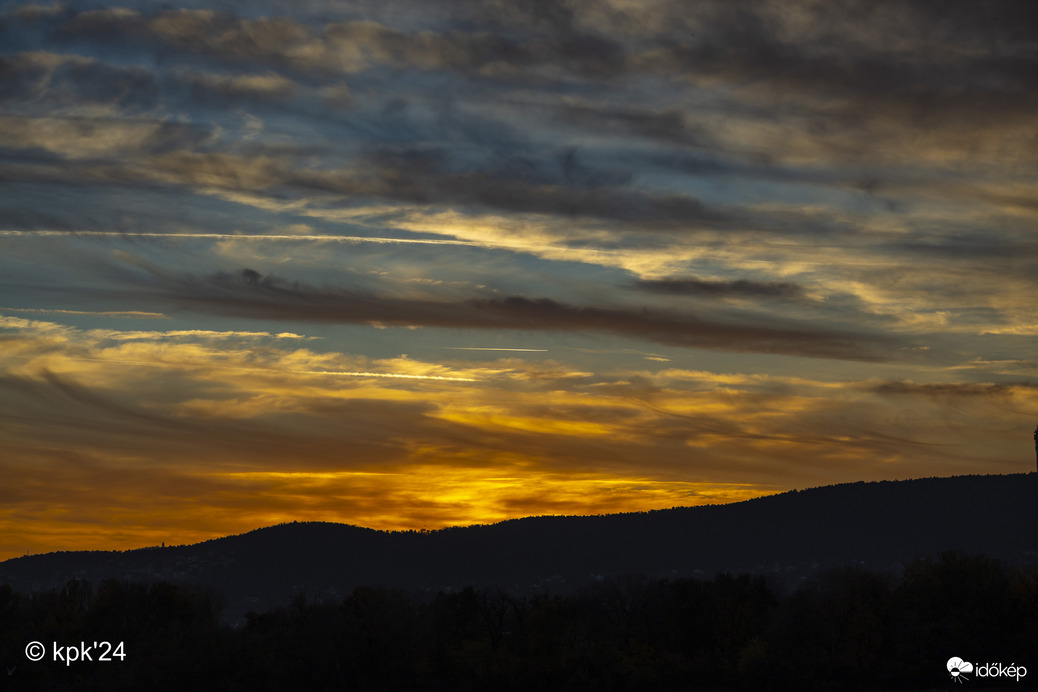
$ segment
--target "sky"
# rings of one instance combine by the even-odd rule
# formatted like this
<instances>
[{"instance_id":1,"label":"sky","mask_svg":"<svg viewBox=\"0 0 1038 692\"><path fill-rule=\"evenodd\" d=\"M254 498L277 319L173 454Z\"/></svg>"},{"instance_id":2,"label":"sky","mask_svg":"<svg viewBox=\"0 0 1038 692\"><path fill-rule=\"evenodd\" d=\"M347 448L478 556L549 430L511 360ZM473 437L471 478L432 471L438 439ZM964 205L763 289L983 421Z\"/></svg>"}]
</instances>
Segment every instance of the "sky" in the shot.
<instances>
[{"instance_id":1,"label":"sky","mask_svg":"<svg viewBox=\"0 0 1038 692\"><path fill-rule=\"evenodd\" d=\"M0 3L0 559L39 552L189 543L287 521L335 521L382 529L432 529L548 514L599 514L736 501L792 489L846 482L1034 471L1031 433L1038 420L1038 4L1031 2L909 2L770 0L346 0L125 2Z\"/></svg>"}]
</instances>

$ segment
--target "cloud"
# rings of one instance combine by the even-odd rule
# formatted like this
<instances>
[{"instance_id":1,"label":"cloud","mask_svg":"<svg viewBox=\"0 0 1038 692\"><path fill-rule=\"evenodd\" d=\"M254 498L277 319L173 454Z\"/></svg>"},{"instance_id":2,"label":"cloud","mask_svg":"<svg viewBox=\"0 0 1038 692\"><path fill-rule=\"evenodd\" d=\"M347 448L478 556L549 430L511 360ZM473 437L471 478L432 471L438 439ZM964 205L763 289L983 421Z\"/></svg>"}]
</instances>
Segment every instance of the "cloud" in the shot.
<instances>
[{"instance_id":1,"label":"cloud","mask_svg":"<svg viewBox=\"0 0 1038 692\"><path fill-rule=\"evenodd\" d=\"M105 532L166 539L156 527L178 527L194 537L304 516L395 526L490 520L525 513L633 508L679 503L682 497L726 497L847 480L1018 470L1017 428L1033 429L1034 240L1035 70L1033 3L836 2L679 0L388 0L222 3L216 9L128 0L116 8L102 2L8 6L0 13L0 266L8 317L0 317L0 433L5 441L0 529L54 545L61 531L89 540L73 522L48 523L58 511ZM162 319L161 330L121 329L128 317Z\"/></svg>"},{"instance_id":2,"label":"cloud","mask_svg":"<svg viewBox=\"0 0 1038 692\"><path fill-rule=\"evenodd\" d=\"M138 319L170 319L161 313L141 311L89 311L35 308L22 308L0 307L0 312L9 312L32 313L66 315L89 315ZM1 322L0 326L4 326Z\"/></svg>"},{"instance_id":3,"label":"cloud","mask_svg":"<svg viewBox=\"0 0 1038 692\"><path fill-rule=\"evenodd\" d=\"M643 106L619 106L609 103L595 103L573 97L566 97L560 103L543 106L564 124L583 132L593 131L614 136L633 136L690 146L703 143L704 132L688 124L682 112L676 108L656 109Z\"/></svg>"},{"instance_id":4,"label":"cloud","mask_svg":"<svg viewBox=\"0 0 1038 692\"><path fill-rule=\"evenodd\" d=\"M0 382L6 412L11 413L12 395L20 396L26 405L16 417L30 425L20 433L12 433L14 442L32 447L39 455L50 456L49 450L85 450L108 463L131 449L151 467L171 467L177 469L262 467L283 469L301 466L311 469L335 468L343 463L343 445L349 444L348 466L355 467L401 461L407 457L406 445L390 436L379 439L374 433L380 429L388 434L395 426L394 420L414 419L416 434L420 437L422 413L428 409L427 404L356 399L349 401L313 401L309 422L293 422L290 417L273 415L255 418L217 417L204 414L218 409L187 406L183 410L195 415L179 415L164 413L92 387L87 387L66 376L44 371L41 380L9 377ZM46 423L51 443L44 445L42 424ZM336 432L331 423L334 416L342 416Z\"/></svg>"},{"instance_id":5,"label":"cloud","mask_svg":"<svg viewBox=\"0 0 1038 692\"><path fill-rule=\"evenodd\" d=\"M598 371L524 352L523 357L438 363L409 358L374 359L294 347L295 339L220 334L87 330L11 317L4 322L7 338L0 363L0 430L7 443L0 481L3 504L35 528L17 534L35 548L68 548L69 535L88 541L112 540L113 525L127 526L126 541L168 540L170 533L201 538L292 518L320 517L385 528L436 526L500 520L521 513L596 513L740 499L778 489L865 477L915 476L1010 462L1002 430L966 423L985 411L939 395L926 400L940 415L908 420L888 399L883 383L684 370ZM1006 427L1032 420L1028 414L995 402ZM72 525L62 539L63 520L94 528L95 537L81 536ZM197 507L190 522L179 515Z\"/></svg>"},{"instance_id":6,"label":"cloud","mask_svg":"<svg viewBox=\"0 0 1038 692\"><path fill-rule=\"evenodd\" d=\"M787 282L763 282L747 280L721 281L707 280L691 277L671 277L663 279L638 281L634 286L643 291L672 295L685 295L707 297L748 297L794 299L802 298L804 293L803 288L795 283Z\"/></svg>"},{"instance_id":7,"label":"cloud","mask_svg":"<svg viewBox=\"0 0 1038 692\"><path fill-rule=\"evenodd\" d=\"M296 166L284 155L250 155L182 150L167 151L173 137L196 135L167 130L157 123L119 124L101 121L27 120L7 118L8 136L0 139L0 146L20 147L35 146L75 159L122 153L132 157L117 165L98 165L95 160L81 167L38 166L32 169L7 165L6 177L23 180L112 183L124 186L163 183L193 188L276 192L287 189L360 198L383 198L411 204L446 207L473 206L514 213L598 219L613 224L630 223L648 228L676 229L725 228L733 225L724 211L709 208L696 198L683 194L655 194L625 186L582 187L515 179L512 171L453 172L416 160L381 155L371 156L344 170L315 170Z\"/></svg>"},{"instance_id":8,"label":"cloud","mask_svg":"<svg viewBox=\"0 0 1038 692\"><path fill-rule=\"evenodd\" d=\"M273 66L301 71L351 74L382 65L423 70L454 70L464 73L526 78L523 73L532 69L547 75L558 72L589 78L608 78L624 72L626 56L621 46L606 37L582 32L565 32L518 41L491 31L404 31L369 20L325 23L319 30L288 17L247 18L210 10L185 9L143 13L131 9L87 11L70 15L55 30L63 35L96 40L120 38L127 42L158 40L168 49L205 54L231 62Z\"/></svg>"},{"instance_id":9,"label":"cloud","mask_svg":"<svg viewBox=\"0 0 1038 692\"><path fill-rule=\"evenodd\" d=\"M82 111L87 106L117 107L129 110L143 110L153 108L158 102L160 88L155 76L143 67L114 65L83 56L42 51L31 51L0 57L0 73L5 75L4 86L0 88L0 99L12 104L24 100L34 100L38 106L45 104L56 112L65 109Z\"/></svg>"},{"instance_id":10,"label":"cloud","mask_svg":"<svg viewBox=\"0 0 1038 692\"><path fill-rule=\"evenodd\" d=\"M1035 95L1024 87L1025 76L1035 68L1035 58L1022 49L1022 35L1011 24L1034 22L1034 11L1019 3L1001 3L997 7L963 6L937 20L927 3L903 3L895 7L848 2L819 5L800 3L787 8L776 3L738 4L701 3L701 11L687 18L672 17L675 40L671 46L644 51L630 60L636 69L687 79L701 88L731 85L737 89L727 111L763 120L755 110L767 103L774 136L764 140L750 130L748 144L782 159L822 147L825 158L862 161L925 156L926 160L996 156L1003 159L1029 158L1034 152L1030 144L1014 151L1011 142L1020 143L1028 113L1035 109ZM679 28L684 26L686 38L677 39Z\"/></svg>"},{"instance_id":11,"label":"cloud","mask_svg":"<svg viewBox=\"0 0 1038 692\"><path fill-rule=\"evenodd\" d=\"M727 321L684 313L670 313L657 310L571 305L548 299L533 299L520 296L500 297L478 297L460 302L386 297L346 290L317 289L246 269L238 274L219 274L203 279L162 275L149 292L151 297L182 309L233 316L321 323L376 323L388 325L458 328L602 332L679 346L738 352L775 353L800 356L860 360L885 360L896 338L828 329L775 320Z\"/></svg>"},{"instance_id":12,"label":"cloud","mask_svg":"<svg viewBox=\"0 0 1038 692\"><path fill-rule=\"evenodd\" d=\"M284 102L290 100L299 90L298 83L270 71L261 74L227 75L204 73L197 74L189 73L181 75L180 79L196 92L195 97L201 100L216 98L231 100L245 99L259 101Z\"/></svg>"},{"instance_id":13,"label":"cloud","mask_svg":"<svg viewBox=\"0 0 1038 692\"><path fill-rule=\"evenodd\" d=\"M206 139L208 134L190 126L146 120L82 117L36 117L0 115L0 146L16 149L38 148L52 152L68 159L90 159L90 166L77 171L73 169L63 176L67 179L87 182L91 171L104 169L95 165L98 160L113 159L128 155L156 154L160 157L167 151L195 145ZM117 168L109 167L110 174L129 176L133 174L121 166Z\"/></svg>"},{"instance_id":14,"label":"cloud","mask_svg":"<svg viewBox=\"0 0 1038 692\"><path fill-rule=\"evenodd\" d=\"M870 385L869 390L875 393L885 395L919 395L936 398L979 397L988 397L1007 398L1022 390L1038 390L1038 383L1026 381L1007 383L919 383L910 381L891 381Z\"/></svg>"}]
</instances>

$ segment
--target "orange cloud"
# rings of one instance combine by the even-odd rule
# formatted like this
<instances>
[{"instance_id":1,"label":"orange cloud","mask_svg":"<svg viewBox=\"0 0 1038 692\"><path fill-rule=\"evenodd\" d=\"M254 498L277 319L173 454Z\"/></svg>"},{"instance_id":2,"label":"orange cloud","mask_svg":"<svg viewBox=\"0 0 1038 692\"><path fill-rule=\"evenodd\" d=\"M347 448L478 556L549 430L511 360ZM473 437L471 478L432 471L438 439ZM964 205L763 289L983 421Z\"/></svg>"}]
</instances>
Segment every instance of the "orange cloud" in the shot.
<instances>
[{"instance_id":1,"label":"orange cloud","mask_svg":"<svg viewBox=\"0 0 1038 692\"><path fill-rule=\"evenodd\" d=\"M0 431L6 446L0 469L0 526L6 529L0 557L51 549L130 547L159 542L189 542L287 520L330 520L388 529L483 523L532 514L592 514L736 500L794 487L853 480L1017 469L1008 429L1028 423L1037 393L1033 386L899 381L831 381L801 377L677 369L599 372L537 355L490 360L393 358L376 359L296 347L304 336L253 332L82 330L54 323L6 317L0 364Z\"/></svg>"}]
</instances>

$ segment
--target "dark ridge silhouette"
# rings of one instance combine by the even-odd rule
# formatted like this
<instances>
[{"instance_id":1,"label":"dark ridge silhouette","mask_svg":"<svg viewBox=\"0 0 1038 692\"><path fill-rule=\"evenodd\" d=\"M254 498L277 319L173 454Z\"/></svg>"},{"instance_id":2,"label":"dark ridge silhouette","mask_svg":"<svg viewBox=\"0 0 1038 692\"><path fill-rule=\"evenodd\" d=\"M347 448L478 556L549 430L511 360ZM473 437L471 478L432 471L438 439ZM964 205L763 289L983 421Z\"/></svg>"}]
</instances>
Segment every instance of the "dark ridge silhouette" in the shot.
<instances>
[{"instance_id":1,"label":"dark ridge silhouette","mask_svg":"<svg viewBox=\"0 0 1038 692\"><path fill-rule=\"evenodd\" d=\"M791 492L737 503L601 516L525 518L489 525L428 531L387 532L333 523L290 523L192 545L116 552L63 552L17 558L0 563L0 582L24 593L60 587L72 578L96 583L108 578L147 582L163 580L222 592L226 605L224 616L230 619L284 604L300 594L314 600L339 601L359 586L385 587L426 595L466 588L499 588L511 594L568 593L592 580L638 574L650 578L708 577L718 572L765 574L776 588L790 589L820 571L850 565L881 572L899 572L906 563L952 550L993 557L1013 566L1038 564L1038 473L852 483Z\"/></svg>"}]
</instances>

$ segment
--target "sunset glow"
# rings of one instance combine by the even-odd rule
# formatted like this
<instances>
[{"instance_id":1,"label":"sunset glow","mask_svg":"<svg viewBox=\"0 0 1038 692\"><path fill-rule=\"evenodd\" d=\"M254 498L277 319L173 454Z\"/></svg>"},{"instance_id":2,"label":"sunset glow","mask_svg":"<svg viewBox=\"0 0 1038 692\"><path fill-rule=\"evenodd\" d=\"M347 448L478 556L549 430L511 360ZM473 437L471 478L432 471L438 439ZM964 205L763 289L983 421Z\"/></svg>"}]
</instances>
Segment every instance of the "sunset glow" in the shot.
<instances>
[{"instance_id":1,"label":"sunset glow","mask_svg":"<svg viewBox=\"0 0 1038 692\"><path fill-rule=\"evenodd\" d=\"M291 520L335 521L382 529L432 529L544 514L601 514L725 502L838 482L1034 471L1031 432L1038 421L1038 217L1034 15L1026 3L554 1L228 3L0 3L0 560L35 552L189 543Z\"/></svg>"}]
</instances>

